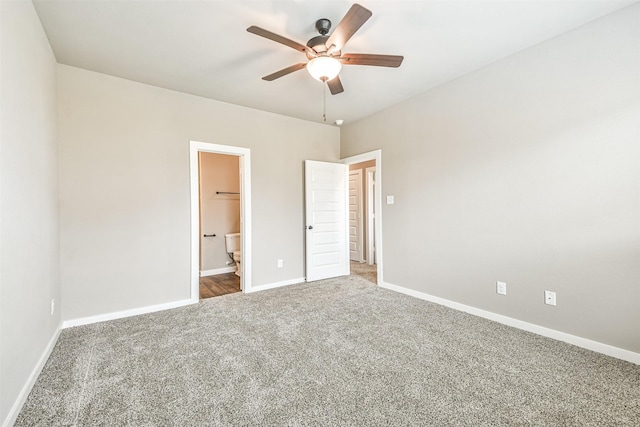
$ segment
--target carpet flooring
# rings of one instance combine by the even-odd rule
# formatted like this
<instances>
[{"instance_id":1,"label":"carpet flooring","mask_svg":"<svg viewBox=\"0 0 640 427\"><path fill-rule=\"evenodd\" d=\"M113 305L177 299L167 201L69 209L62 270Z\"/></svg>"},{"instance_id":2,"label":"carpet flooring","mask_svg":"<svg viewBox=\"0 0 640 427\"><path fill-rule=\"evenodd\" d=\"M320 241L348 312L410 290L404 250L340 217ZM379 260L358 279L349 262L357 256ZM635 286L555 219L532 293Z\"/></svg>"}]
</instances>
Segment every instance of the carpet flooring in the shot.
<instances>
[{"instance_id":1,"label":"carpet flooring","mask_svg":"<svg viewBox=\"0 0 640 427\"><path fill-rule=\"evenodd\" d=\"M55 348L18 417L15 426L98 426L102 425L161 426L501 426L640 426L640 366L619 360L377 287L360 277L350 276L249 294L236 293L171 310L63 330Z\"/></svg>"}]
</instances>

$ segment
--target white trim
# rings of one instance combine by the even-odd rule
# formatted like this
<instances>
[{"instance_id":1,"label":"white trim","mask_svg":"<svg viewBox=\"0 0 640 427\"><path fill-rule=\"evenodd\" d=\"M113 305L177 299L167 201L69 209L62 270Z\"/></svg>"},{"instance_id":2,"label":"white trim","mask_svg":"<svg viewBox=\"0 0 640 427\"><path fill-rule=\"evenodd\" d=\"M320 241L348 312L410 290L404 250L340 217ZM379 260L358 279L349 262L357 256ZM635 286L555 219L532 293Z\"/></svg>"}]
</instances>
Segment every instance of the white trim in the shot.
<instances>
[{"instance_id":1,"label":"white trim","mask_svg":"<svg viewBox=\"0 0 640 427\"><path fill-rule=\"evenodd\" d=\"M200 277L204 277L211 276L228 273L237 271L235 266L229 266L231 267L226 267L215 269L200 271Z\"/></svg>"},{"instance_id":2,"label":"white trim","mask_svg":"<svg viewBox=\"0 0 640 427\"><path fill-rule=\"evenodd\" d=\"M369 152L345 158L340 161L348 165L371 160L375 160L376 166L375 207L376 217L374 233L375 231L376 250L375 255L377 267L377 283L383 283L383 254L382 203L382 150L379 149Z\"/></svg>"},{"instance_id":3,"label":"white trim","mask_svg":"<svg viewBox=\"0 0 640 427\"><path fill-rule=\"evenodd\" d=\"M366 233L367 239L366 260L369 265L375 264L374 256L375 252L375 233L373 225L375 224L375 207L373 201L376 199L375 194L375 182L377 178L375 175L376 171L376 166L365 168L366 178L366 183L367 207L366 211L367 221Z\"/></svg>"},{"instance_id":4,"label":"white trim","mask_svg":"<svg viewBox=\"0 0 640 427\"><path fill-rule=\"evenodd\" d=\"M291 285L303 283L305 282L305 278L303 276L302 278L292 279L284 281L261 285L253 287L250 292L257 292Z\"/></svg>"},{"instance_id":5,"label":"white trim","mask_svg":"<svg viewBox=\"0 0 640 427\"><path fill-rule=\"evenodd\" d=\"M349 177L349 181L352 175L355 176L356 184L357 210L357 216L356 221L358 230L357 231L357 243L358 248L356 253L360 256L356 259L350 261L365 262L363 245L364 235L365 232L362 212L363 210L363 190L362 192L363 176L362 169L358 169L356 170L348 170ZM348 198L352 195L348 186ZM349 212L350 206L348 201L347 206L348 213ZM350 218L347 224L348 229L350 225ZM351 256L351 252L349 247L349 256ZM349 237L349 244L350 242L350 235Z\"/></svg>"},{"instance_id":6,"label":"white trim","mask_svg":"<svg viewBox=\"0 0 640 427\"><path fill-rule=\"evenodd\" d=\"M2 425L4 427L12 426L15 422L27 398L45 365L60 335L62 327L60 323L54 333L37 362L23 387L13 405L9 411Z\"/></svg>"},{"instance_id":7,"label":"white trim","mask_svg":"<svg viewBox=\"0 0 640 427\"><path fill-rule=\"evenodd\" d=\"M240 225L242 254L241 271L241 288L243 292L251 292L252 279L251 262L251 255L252 251L251 240L251 170L250 149L246 148L195 141L190 141L190 169L191 223L191 278L190 295L192 303L197 303L199 299L200 258L199 241L200 230L199 215L200 208L199 193L198 152L206 152L240 156Z\"/></svg>"},{"instance_id":8,"label":"white trim","mask_svg":"<svg viewBox=\"0 0 640 427\"><path fill-rule=\"evenodd\" d=\"M155 312L171 309L193 304L195 302L191 299L177 301L150 306L143 307L93 316L69 320L62 322L62 329L112 320L129 317Z\"/></svg>"},{"instance_id":9,"label":"white trim","mask_svg":"<svg viewBox=\"0 0 640 427\"><path fill-rule=\"evenodd\" d=\"M637 353L563 332L516 319L484 310L435 296L418 291L383 282L379 282L380 287L428 301L497 322L512 327L564 342L599 353L640 365L640 353Z\"/></svg>"}]
</instances>

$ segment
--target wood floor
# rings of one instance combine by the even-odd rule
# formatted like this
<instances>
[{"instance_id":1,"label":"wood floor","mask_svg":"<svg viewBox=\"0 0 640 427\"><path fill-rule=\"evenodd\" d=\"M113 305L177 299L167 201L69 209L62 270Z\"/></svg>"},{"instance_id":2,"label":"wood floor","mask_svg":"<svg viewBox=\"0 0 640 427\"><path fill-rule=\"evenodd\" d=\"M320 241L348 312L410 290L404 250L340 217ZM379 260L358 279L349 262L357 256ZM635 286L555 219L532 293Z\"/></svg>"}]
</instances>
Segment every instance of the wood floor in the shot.
<instances>
[{"instance_id":1,"label":"wood floor","mask_svg":"<svg viewBox=\"0 0 640 427\"><path fill-rule=\"evenodd\" d=\"M241 291L240 286L240 278L233 273L226 273L212 276L201 277L199 283L199 295L200 299L205 299L233 293ZM361 263L351 261L351 274L359 275L376 284L376 267Z\"/></svg>"},{"instance_id":2,"label":"wood floor","mask_svg":"<svg viewBox=\"0 0 640 427\"><path fill-rule=\"evenodd\" d=\"M237 292L240 292L240 278L234 273L227 273L211 276L201 277L199 283L199 293L200 299L203 299L220 296Z\"/></svg>"}]
</instances>

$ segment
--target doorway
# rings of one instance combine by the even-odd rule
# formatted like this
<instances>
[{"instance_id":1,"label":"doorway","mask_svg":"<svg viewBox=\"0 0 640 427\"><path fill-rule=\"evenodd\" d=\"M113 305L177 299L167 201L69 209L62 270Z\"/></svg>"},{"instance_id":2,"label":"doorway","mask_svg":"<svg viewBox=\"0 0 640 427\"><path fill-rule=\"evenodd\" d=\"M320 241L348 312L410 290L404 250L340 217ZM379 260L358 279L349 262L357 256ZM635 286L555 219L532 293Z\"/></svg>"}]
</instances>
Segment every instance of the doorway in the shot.
<instances>
[{"instance_id":1,"label":"doorway","mask_svg":"<svg viewBox=\"0 0 640 427\"><path fill-rule=\"evenodd\" d=\"M200 234L200 264L199 297L203 299L224 295L241 291L240 284L241 274L240 220L240 156L206 152L199 152Z\"/></svg>"},{"instance_id":2,"label":"doorway","mask_svg":"<svg viewBox=\"0 0 640 427\"><path fill-rule=\"evenodd\" d=\"M363 243L360 253L361 261L351 261L351 274L357 274L370 281L374 276L377 284L381 284L383 279L382 252L382 245L381 184L381 149L341 159L343 163L349 166L350 173L356 170L362 170L362 193L365 200L361 203L363 223L361 232Z\"/></svg>"},{"instance_id":3,"label":"doorway","mask_svg":"<svg viewBox=\"0 0 640 427\"><path fill-rule=\"evenodd\" d=\"M240 190L238 195L240 208L239 228L241 245L240 282L240 289L245 293L251 291L251 221L250 150L246 148L235 147L196 141L190 141L190 168L191 200L191 280L190 299L194 302L198 302L200 298L201 246L201 234L207 234L211 238L214 233L218 239L217 233L212 230L205 230L201 233L200 214L201 210L199 168L199 161L200 153L212 153L238 157L239 166L239 184ZM224 246L224 233L219 238ZM232 195L222 194L224 198ZM219 192L226 192L222 188Z\"/></svg>"}]
</instances>

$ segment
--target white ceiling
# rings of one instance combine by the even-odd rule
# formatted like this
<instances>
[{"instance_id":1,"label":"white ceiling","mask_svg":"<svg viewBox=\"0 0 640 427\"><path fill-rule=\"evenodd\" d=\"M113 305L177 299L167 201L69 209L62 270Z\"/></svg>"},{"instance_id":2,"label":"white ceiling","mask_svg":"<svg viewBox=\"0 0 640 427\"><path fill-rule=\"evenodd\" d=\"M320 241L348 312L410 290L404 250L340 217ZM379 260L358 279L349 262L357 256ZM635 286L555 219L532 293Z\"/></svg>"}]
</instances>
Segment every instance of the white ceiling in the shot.
<instances>
[{"instance_id":1,"label":"white ceiling","mask_svg":"<svg viewBox=\"0 0 640 427\"><path fill-rule=\"evenodd\" d=\"M335 27L351 5L352 1L270 0L255 1L189 0L155 1L35 0L34 4L59 63L65 64L191 94L317 122L322 122L323 86L302 70L271 82L263 81L260 77L305 60L304 55L290 48L246 32L246 28L255 25L305 44L307 40L316 35L314 24L318 18L329 18ZM352 122L519 51L636 2L609 0L512 0L492 1L480 0L398 1L362 0L358 3L373 11L373 16L347 44L343 53L397 54L406 57L400 68L345 66L340 75L346 92L332 97L327 90L327 124L339 119Z\"/></svg>"}]
</instances>

